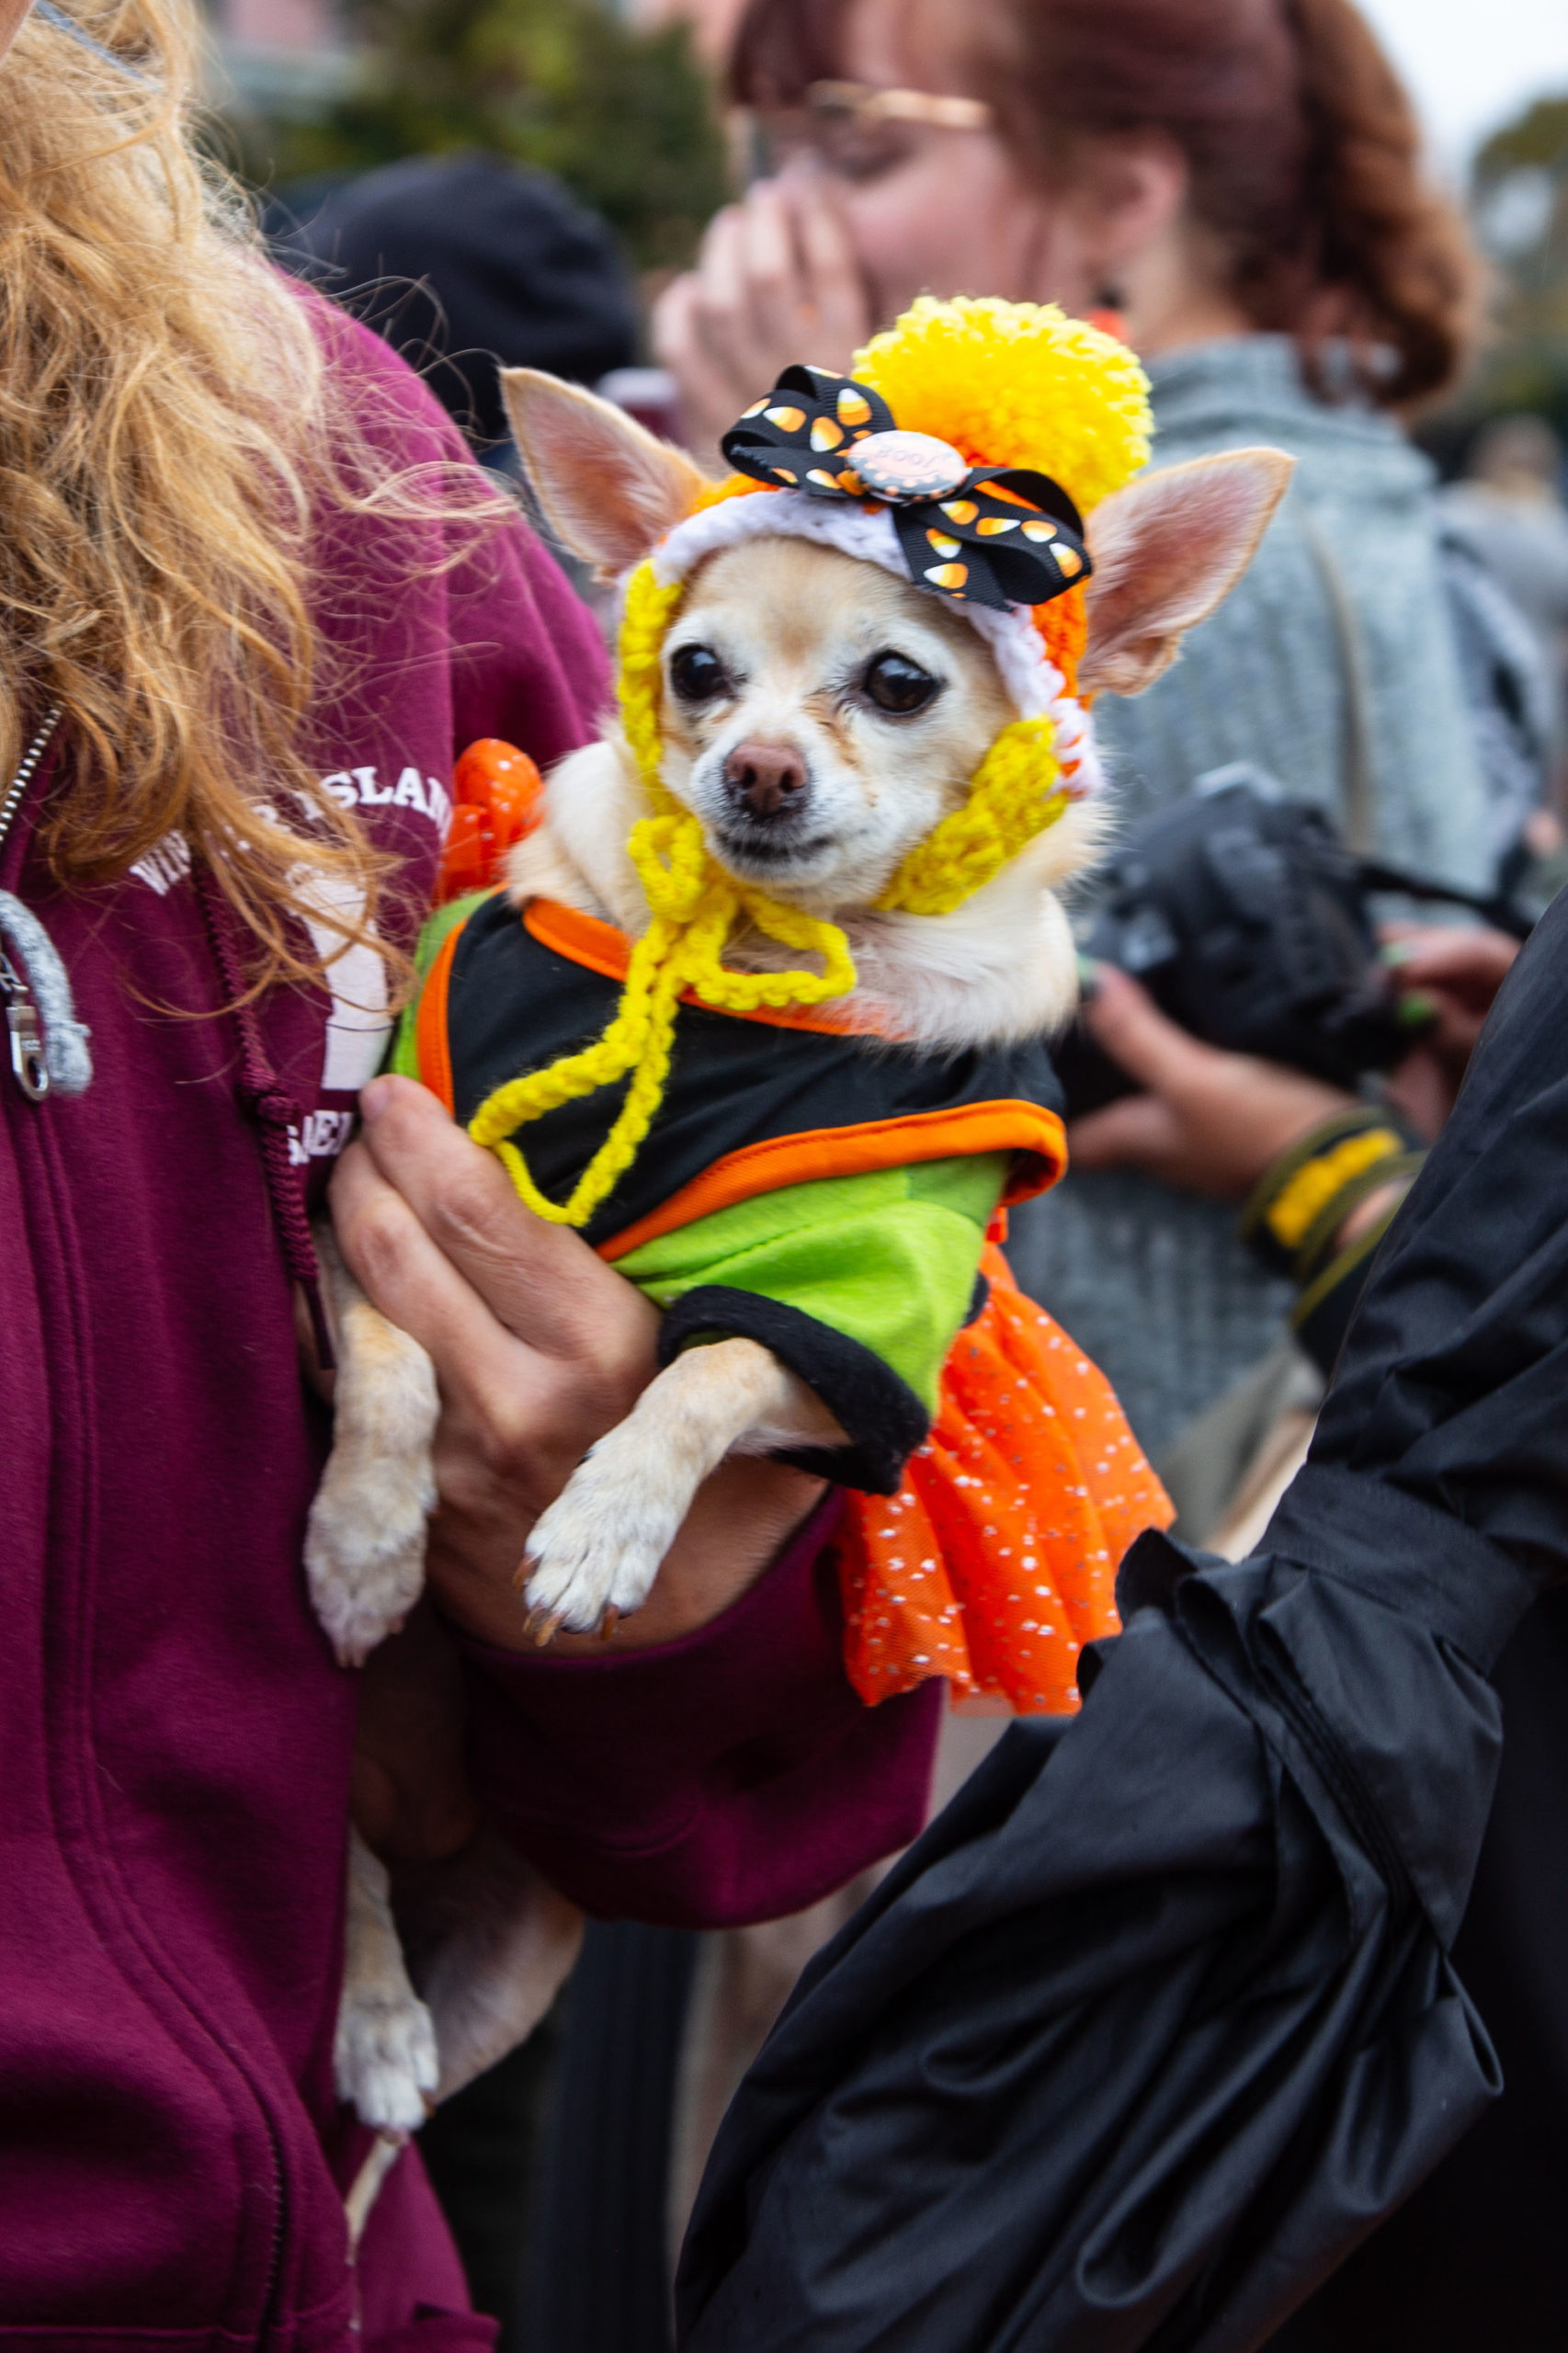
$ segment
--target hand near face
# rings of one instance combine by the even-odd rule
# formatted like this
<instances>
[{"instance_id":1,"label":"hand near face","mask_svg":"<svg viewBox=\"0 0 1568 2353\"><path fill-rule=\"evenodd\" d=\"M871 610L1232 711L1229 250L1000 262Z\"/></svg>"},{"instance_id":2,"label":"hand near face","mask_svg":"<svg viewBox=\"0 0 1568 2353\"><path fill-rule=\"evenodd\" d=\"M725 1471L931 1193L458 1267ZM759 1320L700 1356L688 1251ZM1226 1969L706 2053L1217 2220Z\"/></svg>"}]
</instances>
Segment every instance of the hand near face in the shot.
<instances>
[{"instance_id":1,"label":"hand near face","mask_svg":"<svg viewBox=\"0 0 1568 2353\"><path fill-rule=\"evenodd\" d=\"M824 187L805 173L755 186L745 199L718 214L706 233L696 268L675 280L655 307L653 330L655 355L676 378L688 444L705 461L717 462L719 438L789 365L801 360L841 370L874 327L861 276L843 224Z\"/></svg>"}]
</instances>

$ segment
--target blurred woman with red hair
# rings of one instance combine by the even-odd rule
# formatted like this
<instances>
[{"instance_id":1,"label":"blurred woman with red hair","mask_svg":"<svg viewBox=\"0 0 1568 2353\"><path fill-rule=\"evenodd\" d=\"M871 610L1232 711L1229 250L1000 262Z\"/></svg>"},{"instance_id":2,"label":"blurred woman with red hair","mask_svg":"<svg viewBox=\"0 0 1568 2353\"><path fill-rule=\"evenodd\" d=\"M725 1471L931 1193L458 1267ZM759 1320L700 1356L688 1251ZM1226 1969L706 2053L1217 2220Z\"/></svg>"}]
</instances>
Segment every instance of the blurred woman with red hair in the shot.
<instances>
[{"instance_id":1,"label":"blurred woman with red hair","mask_svg":"<svg viewBox=\"0 0 1568 2353\"><path fill-rule=\"evenodd\" d=\"M1096 721L1124 822L1167 805L1212 772L1244 763L1331 812L1354 847L1460 886L1485 887L1527 813L1490 792L1462 683L1426 466L1397 422L1408 405L1441 392L1462 365L1477 313L1478 270L1458 213L1421 171L1418 129L1406 94L1352 0L750 0L735 36L730 85L753 119L767 176L711 225L699 266L663 298L655 339L680 388L689 438L707 447L790 358L844 367L856 345L920 292L991 294L1116 312L1152 375L1158 465L1253 442L1286 447L1299 459L1294 487L1239 590L1188 642L1181 664L1137 702L1102 699ZM1245 1257L1226 1209L1110 1160L1110 1138L1084 1134L1069 1183L1014 1226L1018 1272L1109 1373L1145 1446L1157 1456L1275 1346L1288 1297Z\"/></svg>"}]
</instances>

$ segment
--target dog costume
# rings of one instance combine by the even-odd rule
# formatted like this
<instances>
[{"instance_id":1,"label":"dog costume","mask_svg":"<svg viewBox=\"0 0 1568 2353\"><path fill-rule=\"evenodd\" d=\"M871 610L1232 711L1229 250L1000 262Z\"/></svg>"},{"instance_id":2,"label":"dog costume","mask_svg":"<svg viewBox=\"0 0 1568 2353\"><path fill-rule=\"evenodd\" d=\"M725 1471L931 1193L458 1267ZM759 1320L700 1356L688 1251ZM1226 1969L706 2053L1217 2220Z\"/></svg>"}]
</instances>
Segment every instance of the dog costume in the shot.
<instances>
[{"instance_id":1,"label":"dog costume","mask_svg":"<svg viewBox=\"0 0 1568 2353\"><path fill-rule=\"evenodd\" d=\"M926 301L857 358L851 376L792 368L724 438L737 477L716 488L629 579L619 681L622 722L649 801L629 844L653 918L637 940L573 908L481 893L440 910L422 942L423 994L401 1029L393 1063L430 1086L478 1141L497 1151L535 1212L571 1224L662 1307L661 1357L735 1334L757 1339L809 1385L846 1430L846 1448L793 1458L852 1490L839 1546L848 1674L869 1704L933 1675L1028 1713L1071 1711L1083 1643L1115 1631L1114 1572L1133 1536L1171 1511L1102 1377L1014 1284L998 1247L1007 1204L1046 1189L1066 1166L1060 1096L1043 1041L944 1051L870 1032L839 1004L856 977L844 933L728 876L660 779L660 650L693 570L718 548L778 533L832 545L949 598L985 635L1017 714L982 762L966 801L906 858L879 904L920 915L956 908L1100 779L1074 674L1085 634L1083 509L1127 481L1148 455L1145 382L1124 347L1050 308ZM746 926L821 966L742 973L722 961L731 932ZM473 767L506 785L506 746L469 756Z\"/></svg>"}]
</instances>

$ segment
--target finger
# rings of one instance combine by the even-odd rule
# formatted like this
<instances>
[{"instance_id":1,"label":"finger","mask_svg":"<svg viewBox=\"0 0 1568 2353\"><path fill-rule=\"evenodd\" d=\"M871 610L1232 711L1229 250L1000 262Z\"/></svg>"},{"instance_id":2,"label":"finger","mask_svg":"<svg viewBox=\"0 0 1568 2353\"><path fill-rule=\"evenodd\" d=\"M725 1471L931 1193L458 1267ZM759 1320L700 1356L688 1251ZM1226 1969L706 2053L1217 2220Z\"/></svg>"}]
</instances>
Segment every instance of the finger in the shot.
<instances>
[{"instance_id":1,"label":"finger","mask_svg":"<svg viewBox=\"0 0 1568 2353\"><path fill-rule=\"evenodd\" d=\"M380 1173L407 1204L430 1240L504 1324L532 1347L553 1355L593 1356L605 1318L618 1325L630 1302L646 1305L572 1230L537 1218L520 1200L496 1156L474 1144L426 1089L410 1080L389 1076L373 1082L362 1097L365 1144Z\"/></svg>"},{"instance_id":2,"label":"finger","mask_svg":"<svg viewBox=\"0 0 1568 2353\"><path fill-rule=\"evenodd\" d=\"M685 272L672 279L653 302L650 316L650 345L655 362L678 373L687 358L693 335L691 311L698 282L694 272Z\"/></svg>"},{"instance_id":3,"label":"finger","mask_svg":"<svg viewBox=\"0 0 1568 2353\"><path fill-rule=\"evenodd\" d=\"M805 282L817 316L811 331L811 358L820 366L847 369L855 350L869 339L871 324L866 290L854 249L835 207L819 183L804 176L790 184L790 191Z\"/></svg>"},{"instance_id":4,"label":"finger","mask_svg":"<svg viewBox=\"0 0 1568 2353\"><path fill-rule=\"evenodd\" d=\"M1435 1142L1453 1108L1457 1089L1452 1073L1445 1067L1440 1054L1423 1045L1408 1054L1386 1081L1385 1098L1391 1108L1402 1114L1420 1136Z\"/></svg>"},{"instance_id":5,"label":"finger","mask_svg":"<svg viewBox=\"0 0 1568 2353\"><path fill-rule=\"evenodd\" d=\"M1161 1173L1179 1152L1183 1134L1169 1106L1152 1095L1129 1097L1073 1121L1068 1131L1069 1166L1072 1171L1094 1171L1131 1165Z\"/></svg>"},{"instance_id":6,"label":"finger","mask_svg":"<svg viewBox=\"0 0 1568 2353\"><path fill-rule=\"evenodd\" d=\"M1172 1097L1202 1085L1211 1073L1212 1052L1166 1017L1139 984L1114 966L1100 965L1095 995L1084 1006L1084 1020L1096 1040L1127 1074L1158 1095Z\"/></svg>"},{"instance_id":7,"label":"finger","mask_svg":"<svg viewBox=\"0 0 1568 2353\"><path fill-rule=\"evenodd\" d=\"M723 207L712 216L699 244L695 275L702 281L709 279L712 259L733 233L739 210L738 205L733 203Z\"/></svg>"},{"instance_id":8,"label":"finger","mask_svg":"<svg viewBox=\"0 0 1568 2353\"><path fill-rule=\"evenodd\" d=\"M1516 961L1522 944L1506 935L1490 931L1454 931L1426 935L1401 945L1400 958L1394 968L1395 983L1400 989L1442 983L1463 989L1467 995L1490 1001Z\"/></svg>"},{"instance_id":9,"label":"finger","mask_svg":"<svg viewBox=\"0 0 1568 2353\"><path fill-rule=\"evenodd\" d=\"M1402 1001L1407 1005L1426 1006L1429 1018L1420 1034L1420 1042L1462 1068L1473 1052L1484 1027L1488 1005L1475 1003L1469 992L1451 993L1440 987L1434 987Z\"/></svg>"},{"instance_id":10,"label":"finger","mask_svg":"<svg viewBox=\"0 0 1568 2353\"><path fill-rule=\"evenodd\" d=\"M807 297L796 252L794 227L790 208L776 185L765 182L754 189L742 213L744 270L751 337L760 358L766 355L771 376L796 357Z\"/></svg>"},{"instance_id":11,"label":"finger","mask_svg":"<svg viewBox=\"0 0 1568 2353\"><path fill-rule=\"evenodd\" d=\"M696 313L700 290L695 276L688 274L673 284L655 306L651 325L653 357L676 380L681 422L688 448L707 459L744 405L727 372L716 366L699 332Z\"/></svg>"},{"instance_id":12,"label":"finger","mask_svg":"<svg viewBox=\"0 0 1568 2353\"><path fill-rule=\"evenodd\" d=\"M432 1461L442 1513L433 1524L427 1566L437 1584L438 1530L449 1513L463 1526L486 1528L511 1567L535 1516L557 1495L585 1448L629 1410L653 1370L653 1336L641 1328L648 1305L625 1283L617 1286L631 1314L603 1314L576 1357L543 1353L511 1333L437 1249L410 1208L381 1175L365 1146L355 1143L343 1157L333 1181L334 1213L343 1254L380 1312L421 1344L435 1366L442 1409Z\"/></svg>"},{"instance_id":13,"label":"finger","mask_svg":"<svg viewBox=\"0 0 1568 2353\"><path fill-rule=\"evenodd\" d=\"M692 305L692 320L711 361L726 371L733 383L750 388L755 369L745 268L745 236L740 207L731 207L714 220L705 238Z\"/></svg>"},{"instance_id":14,"label":"finger","mask_svg":"<svg viewBox=\"0 0 1568 2353\"><path fill-rule=\"evenodd\" d=\"M444 1396L459 1389L515 1383L524 1351L452 1262L437 1248L409 1205L381 1172L365 1143L358 1139L346 1149L334 1172L330 1193L335 1234L346 1263L379 1312L420 1344L434 1362Z\"/></svg>"}]
</instances>

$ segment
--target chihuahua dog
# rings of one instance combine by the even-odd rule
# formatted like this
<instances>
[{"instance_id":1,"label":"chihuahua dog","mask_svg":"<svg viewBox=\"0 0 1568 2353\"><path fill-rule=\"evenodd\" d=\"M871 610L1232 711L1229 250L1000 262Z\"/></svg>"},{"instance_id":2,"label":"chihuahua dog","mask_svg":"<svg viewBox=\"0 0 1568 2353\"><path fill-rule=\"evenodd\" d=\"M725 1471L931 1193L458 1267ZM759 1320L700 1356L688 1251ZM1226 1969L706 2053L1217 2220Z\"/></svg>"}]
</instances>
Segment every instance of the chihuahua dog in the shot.
<instances>
[{"instance_id":1,"label":"chihuahua dog","mask_svg":"<svg viewBox=\"0 0 1568 2353\"><path fill-rule=\"evenodd\" d=\"M857 977L844 1007L883 1036L944 1053L1041 1037L1066 1022L1076 1000L1076 956L1057 892L1095 854L1103 824L1096 806L1080 802L950 915L879 912L877 903L907 854L965 799L983 756L1017 713L988 638L948 601L828 544L763 536L715 551L695 567L663 649L663 780L725 873L843 929ZM757 1338L729 1336L677 1355L582 1463L527 1538L525 1600L535 1633L593 1630L643 1603L699 1485L725 1456L842 1448L846 1433L826 1404ZM408 1613L421 1588L437 1396L427 1358L376 1313L329 1246L323 1251L339 1354L334 1450L311 1517L306 1562L314 1604L341 1659L358 1662ZM1085 534L1092 563L1079 692L1138 693L1172 663L1183 633L1212 611L1244 568L1289 480L1290 460L1273 450L1244 450L1142 476L1098 505ZM528 370L504 375L507 405L532 490L554 535L607 578L625 573L690 514L705 482L689 460L595 397ZM647 802L635 761L616 724L560 765L549 779L543 824L512 853L506 885L515 904L547 899L640 936L650 914L627 841ZM417 2122L437 2072L432 2029L404 1974L380 1864L356 1840L348 1976L338 2040L339 2086L369 2122L400 2130ZM800 953L744 931L724 950L735 971L792 968Z\"/></svg>"}]
</instances>

